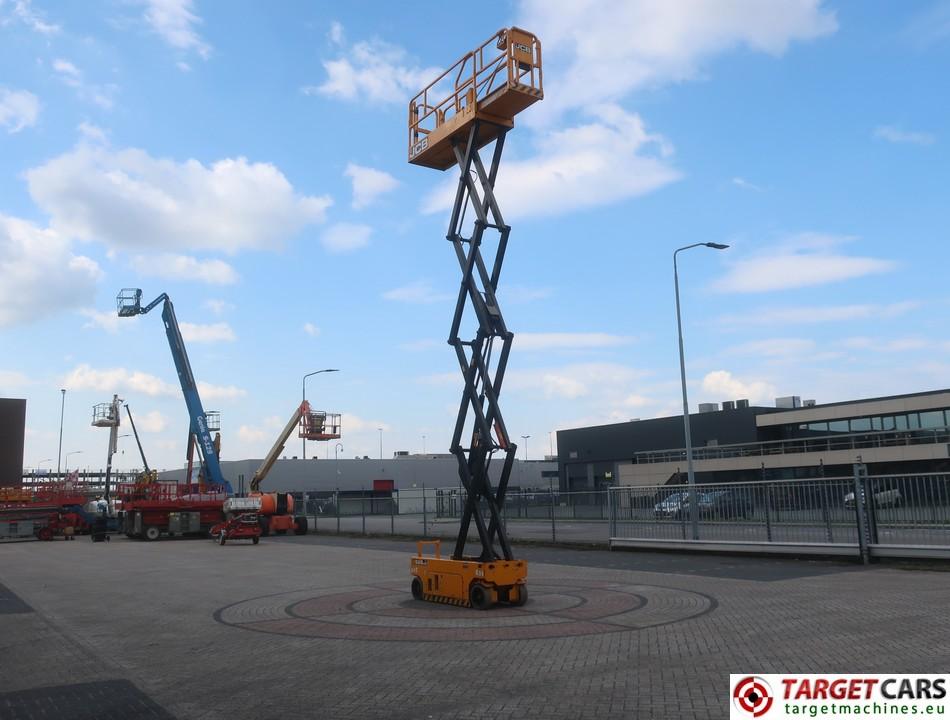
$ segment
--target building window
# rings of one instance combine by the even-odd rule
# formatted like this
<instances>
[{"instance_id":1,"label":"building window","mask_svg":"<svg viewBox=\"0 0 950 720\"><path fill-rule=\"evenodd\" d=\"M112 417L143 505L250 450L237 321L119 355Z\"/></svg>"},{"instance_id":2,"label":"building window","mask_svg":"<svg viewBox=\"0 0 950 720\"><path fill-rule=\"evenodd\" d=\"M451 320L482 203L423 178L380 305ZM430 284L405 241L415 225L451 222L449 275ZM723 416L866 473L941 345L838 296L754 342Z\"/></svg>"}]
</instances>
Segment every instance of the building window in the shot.
<instances>
[{"instance_id":1,"label":"building window","mask_svg":"<svg viewBox=\"0 0 950 720\"><path fill-rule=\"evenodd\" d=\"M931 429L944 427L944 411L929 411L920 413L920 426L924 429Z\"/></svg>"},{"instance_id":2,"label":"building window","mask_svg":"<svg viewBox=\"0 0 950 720\"><path fill-rule=\"evenodd\" d=\"M831 433L849 433L849 423L847 420L829 421L829 429Z\"/></svg>"},{"instance_id":3,"label":"building window","mask_svg":"<svg viewBox=\"0 0 950 720\"><path fill-rule=\"evenodd\" d=\"M865 432L871 430L871 422L870 418L857 418L850 421L850 428L852 432Z\"/></svg>"},{"instance_id":4,"label":"building window","mask_svg":"<svg viewBox=\"0 0 950 720\"><path fill-rule=\"evenodd\" d=\"M920 419L918 413L908 413L908 424L910 430L915 430L920 429Z\"/></svg>"},{"instance_id":5,"label":"building window","mask_svg":"<svg viewBox=\"0 0 950 720\"><path fill-rule=\"evenodd\" d=\"M884 420L880 417L871 418L872 426L873 431L882 431L882 422Z\"/></svg>"}]
</instances>

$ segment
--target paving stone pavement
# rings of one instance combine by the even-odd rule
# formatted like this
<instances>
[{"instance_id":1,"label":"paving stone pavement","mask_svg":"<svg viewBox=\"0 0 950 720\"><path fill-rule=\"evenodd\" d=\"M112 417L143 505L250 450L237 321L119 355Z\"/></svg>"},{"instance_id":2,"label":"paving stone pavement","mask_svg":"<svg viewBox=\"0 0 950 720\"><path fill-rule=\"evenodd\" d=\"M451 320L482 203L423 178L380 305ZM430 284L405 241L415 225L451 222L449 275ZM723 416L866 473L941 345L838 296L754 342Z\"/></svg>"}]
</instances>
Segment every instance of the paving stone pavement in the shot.
<instances>
[{"instance_id":1,"label":"paving stone pavement","mask_svg":"<svg viewBox=\"0 0 950 720\"><path fill-rule=\"evenodd\" d=\"M650 554L559 551L528 558L531 598L523 610L480 611L418 603L409 598L408 556L403 545L308 537L263 539L258 546L197 540L21 543L0 547L0 601L17 612L0 612L0 720L51 716L24 711L36 697L96 705L107 717L105 701L77 699L89 689L127 699L125 717L234 718L277 717L408 720L498 718L727 718L729 673L810 672L944 672L950 665L950 628L945 620L950 593L950 572L771 559L716 559Z\"/></svg>"}]
</instances>

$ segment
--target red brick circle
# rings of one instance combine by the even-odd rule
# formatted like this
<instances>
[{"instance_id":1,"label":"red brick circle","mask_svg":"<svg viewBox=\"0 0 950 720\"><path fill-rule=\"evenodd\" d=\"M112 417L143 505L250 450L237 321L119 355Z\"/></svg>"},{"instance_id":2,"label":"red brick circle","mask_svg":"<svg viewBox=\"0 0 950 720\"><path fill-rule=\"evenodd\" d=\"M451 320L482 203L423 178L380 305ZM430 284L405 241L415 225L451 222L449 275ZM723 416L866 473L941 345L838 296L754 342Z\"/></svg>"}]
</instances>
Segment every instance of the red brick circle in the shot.
<instances>
[{"instance_id":1,"label":"red brick circle","mask_svg":"<svg viewBox=\"0 0 950 720\"><path fill-rule=\"evenodd\" d=\"M215 613L215 620L242 629L290 636L387 641L456 641L517 640L594 635L635 630L685 620L708 612L716 606L714 598L691 591L655 586L557 580L530 583L531 600L523 607L501 606L485 611L413 600L404 583L340 588L304 590L248 599L222 608Z\"/></svg>"}]
</instances>

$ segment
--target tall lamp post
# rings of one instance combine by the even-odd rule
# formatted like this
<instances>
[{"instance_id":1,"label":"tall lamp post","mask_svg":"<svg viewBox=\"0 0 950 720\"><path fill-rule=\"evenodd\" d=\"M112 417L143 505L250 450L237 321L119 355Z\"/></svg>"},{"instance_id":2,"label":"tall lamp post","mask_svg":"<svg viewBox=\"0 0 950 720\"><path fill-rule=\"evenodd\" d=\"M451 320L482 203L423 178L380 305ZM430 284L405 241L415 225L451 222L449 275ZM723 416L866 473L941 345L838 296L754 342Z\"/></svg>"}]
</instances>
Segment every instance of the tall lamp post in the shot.
<instances>
[{"instance_id":1,"label":"tall lamp post","mask_svg":"<svg viewBox=\"0 0 950 720\"><path fill-rule=\"evenodd\" d=\"M63 424L64 408L66 389L62 388L61 391L61 417L59 439L59 444L57 464L57 475L59 475L61 470L62 448Z\"/></svg>"},{"instance_id":2,"label":"tall lamp post","mask_svg":"<svg viewBox=\"0 0 950 720\"><path fill-rule=\"evenodd\" d=\"M693 540L699 540L699 513L697 499L690 428L689 406L687 395L684 348L681 318L677 261L677 254L688 249L703 246L722 251L730 246L723 244L708 242L693 244L679 248L673 253L675 295L680 367L683 405L684 430L686 449L689 497L689 507L692 536Z\"/></svg>"},{"instance_id":3,"label":"tall lamp post","mask_svg":"<svg viewBox=\"0 0 950 720\"><path fill-rule=\"evenodd\" d=\"M528 459L528 449L527 440L532 436L528 435L522 435L521 437L525 442L525 453L524 460L527 461Z\"/></svg>"},{"instance_id":4,"label":"tall lamp post","mask_svg":"<svg viewBox=\"0 0 950 720\"><path fill-rule=\"evenodd\" d=\"M302 402L306 401L306 379L311 376L323 373L332 372L337 372L340 370L330 368L332 369L324 369L305 374L302 381ZM302 456L305 461L306 458L306 438L302 438Z\"/></svg>"},{"instance_id":5,"label":"tall lamp post","mask_svg":"<svg viewBox=\"0 0 950 720\"><path fill-rule=\"evenodd\" d=\"M383 428L378 428L379 434L379 456L381 461L383 458L383 439L382 441L383 433Z\"/></svg>"},{"instance_id":6,"label":"tall lamp post","mask_svg":"<svg viewBox=\"0 0 950 720\"><path fill-rule=\"evenodd\" d=\"M339 459L338 455L339 451L343 450L343 446L342 443L336 443L334 455L335 459L336 485L339 489L340 480Z\"/></svg>"},{"instance_id":7,"label":"tall lamp post","mask_svg":"<svg viewBox=\"0 0 950 720\"><path fill-rule=\"evenodd\" d=\"M84 451L81 450L77 450L79 451L75 451L67 452L65 456L66 458L66 464L64 470L66 472L68 472L68 459L70 455L79 454L80 454Z\"/></svg>"}]
</instances>

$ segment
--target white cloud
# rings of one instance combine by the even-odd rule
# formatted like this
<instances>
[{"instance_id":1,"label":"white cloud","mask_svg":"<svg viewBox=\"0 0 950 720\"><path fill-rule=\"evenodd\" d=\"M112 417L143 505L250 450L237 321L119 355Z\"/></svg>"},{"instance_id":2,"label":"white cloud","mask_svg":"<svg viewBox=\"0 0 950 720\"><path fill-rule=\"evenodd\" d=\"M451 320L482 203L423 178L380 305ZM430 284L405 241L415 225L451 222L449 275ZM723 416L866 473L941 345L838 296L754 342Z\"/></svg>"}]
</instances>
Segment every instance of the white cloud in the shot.
<instances>
[{"instance_id":1,"label":"white cloud","mask_svg":"<svg viewBox=\"0 0 950 720\"><path fill-rule=\"evenodd\" d=\"M550 368L538 368L527 370L509 370L506 375L505 384L506 389L517 392L540 393L546 398L576 399L581 397L596 396L608 401L613 401L619 396L630 393L629 386L645 377L644 372L617 363L579 363ZM456 373L454 380L458 383L459 377Z\"/></svg>"},{"instance_id":2,"label":"white cloud","mask_svg":"<svg viewBox=\"0 0 950 720\"><path fill-rule=\"evenodd\" d=\"M342 222L328 227L321 236L321 243L328 252L339 254L355 251L367 245L372 233L372 227L367 225Z\"/></svg>"},{"instance_id":3,"label":"white cloud","mask_svg":"<svg viewBox=\"0 0 950 720\"><path fill-rule=\"evenodd\" d=\"M732 180L732 184L740 188L757 192L762 192L763 188L753 183L752 183L741 177L733 177Z\"/></svg>"},{"instance_id":4,"label":"white cloud","mask_svg":"<svg viewBox=\"0 0 950 720\"><path fill-rule=\"evenodd\" d=\"M610 347L615 347L630 344L634 340L629 337L604 333L516 333L513 345L517 350L523 350L532 351L558 349L584 349Z\"/></svg>"},{"instance_id":5,"label":"white cloud","mask_svg":"<svg viewBox=\"0 0 950 720\"><path fill-rule=\"evenodd\" d=\"M81 364L68 373L63 380L63 387L69 390L92 390L105 393L121 393L130 391L151 396L174 396L180 392L178 387L153 375L139 371L131 371L125 368L96 369L86 364Z\"/></svg>"},{"instance_id":6,"label":"white cloud","mask_svg":"<svg viewBox=\"0 0 950 720\"><path fill-rule=\"evenodd\" d=\"M803 338L771 338L771 339L752 341L729 347L725 354L732 355L747 355L762 356L772 358L780 358L797 357L814 353L817 344L812 340Z\"/></svg>"},{"instance_id":7,"label":"white cloud","mask_svg":"<svg viewBox=\"0 0 950 720\"><path fill-rule=\"evenodd\" d=\"M724 370L718 370L707 373L702 380L702 390L716 398L727 399L749 399L751 403L756 404L776 397L775 387L764 381L759 380L743 381Z\"/></svg>"},{"instance_id":8,"label":"white cloud","mask_svg":"<svg viewBox=\"0 0 950 720\"><path fill-rule=\"evenodd\" d=\"M223 313L236 309L233 304L223 300L217 299L209 299L204 302L203 306L216 315L222 315Z\"/></svg>"},{"instance_id":9,"label":"white cloud","mask_svg":"<svg viewBox=\"0 0 950 720\"><path fill-rule=\"evenodd\" d=\"M720 323L728 325L758 325L779 326L793 324L814 324L828 322L841 322L868 319L893 319L920 307L921 303L914 301L903 301L889 304L859 304L832 306L809 306L760 308L749 313L734 315L725 315L718 319Z\"/></svg>"},{"instance_id":10,"label":"white cloud","mask_svg":"<svg viewBox=\"0 0 950 720\"><path fill-rule=\"evenodd\" d=\"M213 250L231 253L246 249L272 249L310 223L321 222L331 201L328 196L304 196L297 194L285 176L273 164L248 162L244 157L223 159L207 167L195 159L183 162L154 158L139 149L116 150L82 145L26 173L30 192L37 205L52 217L51 226L68 236L102 241L114 247L138 250L152 249Z\"/></svg>"},{"instance_id":11,"label":"white cloud","mask_svg":"<svg viewBox=\"0 0 950 720\"><path fill-rule=\"evenodd\" d=\"M343 25L337 21L332 21L328 35L330 42L336 45L340 45L344 43L345 39L345 35Z\"/></svg>"},{"instance_id":12,"label":"white cloud","mask_svg":"<svg viewBox=\"0 0 950 720\"><path fill-rule=\"evenodd\" d=\"M16 390L24 387L30 384L30 380L25 374L15 371L0 370L0 396L4 395L9 396Z\"/></svg>"},{"instance_id":13,"label":"white cloud","mask_svg":"<svg viewBox=\"0 0 950 720\"><path fill-rule=\"evenodd\" d=\"M176 66L180 71L185 72L191 72L192 68L189 64L183 61L176 62Z\"/></svg>"},{"instance_id":14,"label":"white cloud","mask_svg":"<svg viewBox=\"0 0 950 720\"><path fill-rule=\"evenodd\" d=\"M351 179L353 191L352 208L357 209L362 209L373 203L377 197L398 187L399 183L393 176L383 171L355 164L349 162L343 174Z\"/></svg>"},{"instance_id":15,"label":"white cloud","mask_svg":"<svg viewBox=\"0 0 950 720\"><path fill-rule=\"evenodd\" d=\"M916 131L904 131L896 127L887 125L875 127L874 133L874 137L885 140L892 143L905 144L930 145L936 142L936 137L931 133Z\"/></svg>"},{"instance_id":16,"label":"white cloud","mask_svg":"<svg viewBox=\"0 0 950 720\"><path fill-rule=\"evenodd\" d=\"M451 299L451 295L447 293L442 293L435 290L429 282L425 281L416 281L406 285L392 289L383 293L382 297L387 300L415 304L427 304L441 302Z\"/></svg>"},{"instance_id":17,"label":"white cloud","mask_svg":"<svg viewBox=\"0 0 950 720\"><path fill-rule=\"evenodd\" d=\"M849 337L841 340L838 344L847 349L870 351L877 353L888 353L897 352L902 353L922 350L931 348L936 349L940 346L930 340L917 337L906 337L887 340L865 337Z\"/></svg>"},{"instance_id":18,"label":"white cloud","mask_svg":"<svg viewBox=\"0 0 950 720\"><path fill-rule=\"evenodd\" d=\"M34 321L64 309L91 305L94 298L96 285L102 274L98 264L88 257L71 253L69 243L58 233L49 229L42 229L27 221L0 214L0 291L0 327Z\"/></svg>"},{"instance_id":19,"label":"white cloud","mask_svg":"<svg viewBox=\"0 0 950 720\"><path fill-rule=\"evenodd\" d=\"M835 248L853 238L812 233L803 233L790 238L770 252L733 262L727 274L714 283L713 287L718 291L743 293L764 292L814 286L891 271L897 265L893 262L876 258L846 255L836 252Z\"/></svg>"},{"instance_id":20,"label":"white cloud","mask_svg":"<svg viewBox=\"0 0 950 720\"><path fill-rule=\"evenodd\" d=\"M73 63L63 59L59 58L53 60L53 67L56 72L59 73L64 82L72 86L78 86L81 81L81 72Z\"/></svg>"},{"instance_id":21,"label":"white cloud","mask_svg":"<svg viewBox=\"0 0 950 720\"><path fill-rule=\"evenodd\" d=\"M320 335L320 328L316 326L309 322L303 324L303 329L306 334L312 337L316 337Z\"/></svg>"},{"instance_id":22,"label":"white cloud","mask_svg":"<svg viewBox=\"0 0 950 720\"><path fill-rule=\"evenodd\" d=\"M373 103L405 103L444 71L438 68L421 68L412 62L405 51L400 47L375 39L358 43L343 50L340 58L322 62L328 78L318 86L307 86L302 89L307 94L320 94L349 101L362 100ZM337 23L338 28L331 28L331 40L335 39L336 44L343 43L343 28Z\"/></svg>"},{"instance_id":23,"label":"white cloud","mask_svg":"<svg viewBox=\"0 0 950 720\"><path fill-rule=\"evenodd\" d=\"M60 32L60 26L46 22L42 13L34 11L32 7L32 0L13 0L12 7L12 17L18 20L29 27L34 31L47 36L56 34Z\"/></svg>"},{"instance_id":24,"label":"white cloud","mask_svg":"<svg viewBox=\"0 0 950 720\"><path fill-rule=\"evenodd\" d=\"M25 128L35 125L39 114L40 104L37 96L27 91L8 89L0 86L0 127L5 128L9 134L17 133Z\"/></svg>"},{"instance_id":25,"label":"white cloud","mask_svg":"<svg viewBox=\"0 0 950 720\"><path fill-rule=\"evenodd\" d=\"M83 138L94 143L105 144L109 143L106 131L99 127L90 123L83 121L77 128Z\"/></svg>"},{"instance_id":26,"label":"white cloud","mask_svg":"<svg viewBox=\"0 0 950 720\"><path fill-rule=\"evenodd\" d=\"M167 418L161 413L157 411L151 411L141 416L135 415L136 428L151 433L161 433L167 426Z\"/></svg>"},{"instance_id":27,"label":"white cloud","mask_svg":"<svg viewBox=\"0 0 950 720\"><path fill-rule=\"evenodd\" d=\"M107 110L111 110L114 104L114 97L119 87L112 84L101 85L87 83L84 79L83 73L76 65L69 61L58 57L53 62L53 68L62 82L75 90L79 98L85 101L92 102Z\"/></svg>"},{"instance_id":28,"label":"white cloud","mask_svg":"<svg viewBox=\"0 0 950 720\"><path fill-rule=\"evenodd\" d=\"M244 397L247 392L243 389L233 385L223 386L214 385L198 380L197 384L200 395L204 399L213 400L217 399L230 400Z\"/></svg>"},{"instance_id":29,"label":"white cloud","mask_svg":"<svg viewBox=\"0 0 950 720\"><path fill-rule=\"evenodd\" d=\"M209 58L211 47L201 37L195 29L203 20L194 13L192 0L146 0L145 20L162 39L174 48L185 51L195 50L204 59Z\"/></svg>"},{"instance_id":30,"label":"white cloud","mask_svg":"<svg viewBox=\"0 0 950 720\"><path fill-rule=\"evenodd\" d=\"M90 320L82 326L85 328L99 328L111 334L117 333L120 327L130 326L139 319L138 317L124 318L120 318L115 310L111 311L98 311L92 308L82 308L79 312Z\"/></svg>"},{"instance_id":31,"label":"white cloud","mask_svg":"<svg viewBox=\"0 0 950 720\"><path fill-rule=\"evenodd\" d=\"M517 25L535 32L544 44L546 87L557 87L543 102L541 114L551 118L566 109L616 101L635 90L692 79L702 74L703 61L716 54L737 48L745 48L775 56L782 56L791 42L815 39L838 29L834 11L823 9L821 0L773 0L765 4L757 0L691 0L679 3L666 0L627 0L623 2L602 2L598 0L522 0ZM541 115L528 120L537 122Z\"/></svg>"},{"instance_id":32,"label":"white cloud","mask_svg":"<svg viewBox=\"0 0 950 720\"><path fill-rule=\"evenodd\" d=\"M241 425L238 430L238 439L243 443L248 443L252 444L261 442L266 440L269 434L263 429L246 425Z\"/></svg>"},{"instance_id":33,"label":"white cloud","mask_svg":"<svg viewBox=\"0 0 950 720\"><path fill-rule=\"evenodd\" d=\"M680 178L680 173L667 163L673 149L663 137L647 132L640 117L613 105L593 109L600 119L590 124L544 133L537 142L539 152L535 157L508 161L497 179L496 191L505 219L542 215L555 215L608 204L654 191ZM423 213L443 212L452 206L458 181L447 179L423 200Z\"/></svg>"},{"instance_id":34,"label":"white cloud","mask_svg":"<svg viewBox=\"0 0 950 720\"><path fill-rule=\"evenodd\" d=\"M213 284L234 284L240 277L231 265L221 260L215 259L200 260L194 257L171 254L159 254L146 256L136 256L132 258L131 265L140 275L168 278L178 280L193 280Z\"/></svg>"},{"instance_id":35,"label":"white cloud","mask_svg":"<svg viewBox=\"0 0 950 720\"><path fill-rule=\"evenodd\" d=\"M183 339L187 342L203 343L222 342L228 342L237 340L233 330L228 323L196 324L185 322L180 322L179 325Z\"/></svg>"}]
</instances>

